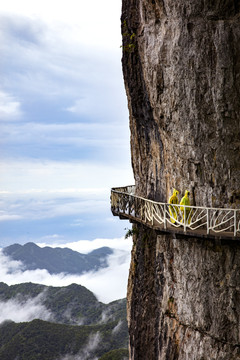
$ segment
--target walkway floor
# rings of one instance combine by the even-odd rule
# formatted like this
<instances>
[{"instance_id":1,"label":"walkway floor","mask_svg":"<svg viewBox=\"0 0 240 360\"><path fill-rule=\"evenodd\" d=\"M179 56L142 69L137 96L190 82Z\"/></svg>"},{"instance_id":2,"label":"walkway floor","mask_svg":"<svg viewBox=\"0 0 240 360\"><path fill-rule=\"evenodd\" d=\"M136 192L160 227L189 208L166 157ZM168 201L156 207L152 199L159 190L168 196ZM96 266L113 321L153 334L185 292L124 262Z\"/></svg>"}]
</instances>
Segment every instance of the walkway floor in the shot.
<instances>
[{"instance_id":1,"label":"walkway floor","mask_svg":"<svg viewBox=\"0 0 240 360\"><path fill-rule=\"evenodd\" d=\"M112 210L112 212L114 216L118 216L121 220L128 220L132 223L140 223L159 232L168 233L180 234L191 237L198 237L207 239L210 238L216 238L220 240L227 240L240 241L240 234L235 237L234 237L232 232L221 232L217 233L215 232L211 232L211 230L209 234L206 233L206 229L200 229L192 230L188 228L186 232L184 232L184 230L183 226L177 227L173 226L168 223L166 228L164 228L164 224L160 225L159 224L155 225L150 223L151 222L146 222L140 219L135 218L135 217L128 214L121 213L115 212L117 211Z\"/></svg>"}]
</instances>

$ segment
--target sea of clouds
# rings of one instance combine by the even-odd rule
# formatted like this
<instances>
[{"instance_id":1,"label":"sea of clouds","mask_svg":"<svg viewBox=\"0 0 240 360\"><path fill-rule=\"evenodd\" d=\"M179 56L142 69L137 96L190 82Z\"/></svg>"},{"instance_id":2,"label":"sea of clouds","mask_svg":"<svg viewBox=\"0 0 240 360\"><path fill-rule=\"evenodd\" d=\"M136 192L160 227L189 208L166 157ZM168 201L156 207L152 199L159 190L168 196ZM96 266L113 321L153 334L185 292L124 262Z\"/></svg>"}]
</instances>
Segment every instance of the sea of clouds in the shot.
<instances>
[{"instance_id":1,"label":"sea of clouds","mask_svg":"<svg viewBox=\"0 0 240 360\"><path fill-rule=\"evenodd\" d=\"M112 248L114 252L108 258L108 266L95 272L88 272L81 275L75 275L63 273L57 274L50 274L46 269L26 270L22 262L13 260L9 257L4 255L1 248L0 253L0 277L2 282L11 285L28 282L43 284L49 286L67 286L73 283L79 284L86 287L96 295L99 301L106 303L126 297L128 275L130 262L130 257L132 242L131 238L118 238L114 239L96 239L92 241L85 240L64 244L56 244L38 243L37 246L66 247L81 253L88 253L95 249L105 246ZM17 322L26 321L30 321L35 318L39 318L43 320L51 320L52 316L44 306L43 301L44 293L32 299L21 300L17 297L6 302L0 302L0 323L6 320L11 320Z\"/></svg>"}]
</instances>

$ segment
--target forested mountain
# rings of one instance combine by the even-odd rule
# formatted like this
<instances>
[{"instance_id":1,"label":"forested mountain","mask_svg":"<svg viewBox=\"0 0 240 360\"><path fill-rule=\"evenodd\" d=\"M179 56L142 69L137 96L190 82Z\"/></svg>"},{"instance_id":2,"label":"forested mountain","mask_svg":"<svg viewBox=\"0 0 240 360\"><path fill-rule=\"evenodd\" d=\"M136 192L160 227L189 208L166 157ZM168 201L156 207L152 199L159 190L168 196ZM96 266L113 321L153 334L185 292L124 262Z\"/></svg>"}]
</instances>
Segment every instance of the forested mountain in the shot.
<instances>
[{"instance_id":1,"label":"forested mountain","mask_svg":"<svg viewBox=\"0 0 240 360\"><path fill-rule=\"evenodd\" d=\"M49 360L72 359L72 355L78 355L77 359L94 359L99 358L113 349L117 349L115 359L121 348L122 355L119 359L123 359L127 354L127 343L125 335L119 328L119 332L115 330L118 325L117 322L113 322L100 325L82 326L78 326L59 324L38 320L32 320L34 321L22 323L6 322L0 327L0 360L33 360L40 359ZM122 349L124 346L125 350Z\"/></svg>"},{"instance_id":2,"label":"forested mountain","mask_svg":"<svg viewBox=\"0 0 240 360\"><path fill-rule=\"evenodd\" d=\"M107 247L103 247L95 250L87 254L82 254L67 248L58 248L44 247L42 248L31 242L24 245L16 244L3 248L3 253L8 256L10 256L13 260L17 260L22 262L27 270L46 269L51 274L65 272L63 273L76 274L81 274L90 271L96 271L100 268L107 267L107 257L114 252L113 250Z\"/></svg>"},{"instance_id":3,"label":"forested mountain","mask_svg":"<svg viewBox=\"0 0 240 360\"><path fill-rule=\"evenodd\" d=\"M38 319L29 322L15 323L10 320L3 323L0 327L0 360L33 360L37 359L52 360L75 360L74 355L78 354L78 358L87 360L96 359L100 359L104 355L103 359L113 359L120 360L127 358L128 336L126 317L126 300L124 299L105 304L99 302L91 292L82 286L74 284L66 287L50 287L36 284L28 283L9 286L0 282L0 299L3 311L8 302L14 299L19 303L19 311L21 311L21 305L29 299L35 299L40 297L42 305L51 313L51 321L45 321Z\"/></svg>"},{"instance_id":4,"label":"forested mountain","mask_svg":"<svg viewBox=\"0 0 240 360\"><path fill-rule=\"evenodd\" d=\"M9 286L4 283L0 283L0 301L6 302L11 299L17 299L17 302L21 305L28 299L33 299L41 294L41 302L52 315L53 322L68 324L80 324L89 325L109 321L118 321L120 320L125 321L126 317L126 300L124 299L119 300L106 304L99 302L93 293L81 285L74 284L64 287L55 287L42 285L38 284L26 283Z\"/></svg>"}]
</instances>

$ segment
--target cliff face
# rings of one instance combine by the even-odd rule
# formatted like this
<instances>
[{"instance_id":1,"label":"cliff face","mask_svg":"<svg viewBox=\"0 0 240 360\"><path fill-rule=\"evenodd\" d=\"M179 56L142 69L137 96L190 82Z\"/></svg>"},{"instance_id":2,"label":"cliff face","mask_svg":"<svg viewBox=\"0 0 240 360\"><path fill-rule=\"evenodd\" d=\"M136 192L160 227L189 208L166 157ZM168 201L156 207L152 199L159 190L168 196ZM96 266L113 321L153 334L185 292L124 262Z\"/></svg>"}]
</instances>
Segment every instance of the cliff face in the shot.
<instances>
[{"instance_id":1,"label":"cliff face","mask_svg":"<svg viewBox=\"0 0 240 360\"><path fill-rule=\"evenodd\" d=\"M123 70L130 115L132 162L138 195L166 202L174 186L183 194L186 188L191 191L191 203L199 206L240 207L240 10L240 2L232 0L221 1L201 0L123 0L122 17L123 49ZM136 224L128 289L128 313L131 359L151 359L227 360L240 359L240 321L239 317L240 291L240 246L238 242L206 240L157 233Z\"/></svg>"},{"instance_id":2,"label":"cliff face","mask_svg":"<svg viewBox=\"0 0 240 360\"><path fill-rule=\"evenodd\" d=\"M166 360L240 360L240 247L238 243L217 242L196 239L178 235L174 238L169 235L158 235L142 226L138 227L138 235L134 237L134 241L128 288L128 315L131 359Z\"/></svg>"},{"instance_id":3,"label":"cliff face","mask_svg":"<svg viewBox=\"0 0 240 360\"><path fill-rule=\"evenodd\" d=\"M166 200L175 186L182 192L186 188L192 192L193 200L197 205L237 207L240 203L239 166L240 136L240 4L238 0L215 1L207 0L123 0L122 24L123 32L123 70L129 102L133 169L139 194L159 200Z\"/></svg>"}]
</instances>

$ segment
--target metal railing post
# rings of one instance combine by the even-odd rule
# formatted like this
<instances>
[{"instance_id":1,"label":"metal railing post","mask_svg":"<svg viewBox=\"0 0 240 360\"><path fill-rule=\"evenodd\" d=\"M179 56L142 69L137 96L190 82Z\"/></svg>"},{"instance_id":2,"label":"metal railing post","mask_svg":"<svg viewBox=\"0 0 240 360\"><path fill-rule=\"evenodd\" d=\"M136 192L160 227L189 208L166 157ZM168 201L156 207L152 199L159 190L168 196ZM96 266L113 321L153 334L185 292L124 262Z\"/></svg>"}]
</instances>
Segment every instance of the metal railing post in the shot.
<instances>
[{"instance_id":1,"label":"metal railing post","mask_svg":"<svg viewBox=\"0 0 240 360\"><path fill-rule=\"evenodd\" d=\"M209 219L209 210L207 207L207 233L208 235L210 231L209 226L210 228Z\"/></svg>"},{"instance_id":2,"label":"metal railing post","mask_svg":"<svg viewBox=\"0 0 240 360\"><path fill-rule=\"evenodd\" d=\"M184 205L184 231L186 234L186 205Z\"/></svg>"},{"instance_id":3,"label":"metal railing post","mask_svg":"<svg viewBox=\"0 0 240 360\"><path fill-rule=\"evenodd\" d=\"M237 232L237 212L238 211L234 210L234 238L236 236Z\"/></svg>"},{"instance_id":4,"label":"metal railing post","mask_svg":"<svg viewBox=\"0 0 240 360\"><path fill-rule=\"evenodd\" d=\"M166 229L167 228L166 223L166 205L164 202L164 229Z\"/></svg>"},{"instance_id":5,"label":"metal railing post","mask_svg":"<svg viewBox=\"0 0 240 360\"><path fill-rule=\"evenodd\" d=\"M137 215L138 213L136 209L137 209L137 197L136 199L133 195L134 210L134 215L136 219L137 217Z\"/></svg>"},{"instance_id":6,"label":"metal railing post","mask_svg":"<svg viewBox=\"0 0 240 360\"><path fill-rule=\"evenodd\" d=\"M153 219L153 204L151 204L152 206L152 227L154 222Z\"/></svg>"}]
</instances>

